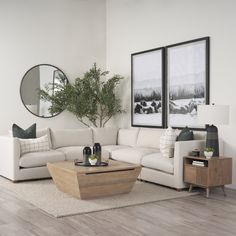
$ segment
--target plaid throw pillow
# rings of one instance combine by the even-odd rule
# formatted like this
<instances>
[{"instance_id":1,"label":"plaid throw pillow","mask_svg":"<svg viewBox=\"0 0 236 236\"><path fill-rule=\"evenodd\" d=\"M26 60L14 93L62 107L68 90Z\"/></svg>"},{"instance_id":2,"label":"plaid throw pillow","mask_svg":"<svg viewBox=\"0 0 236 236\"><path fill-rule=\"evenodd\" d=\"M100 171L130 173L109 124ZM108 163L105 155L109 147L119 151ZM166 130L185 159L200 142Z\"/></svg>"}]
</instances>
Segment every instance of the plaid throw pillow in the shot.
<instances>
[{"instance_id":1,"label":"plaid throw pillow","mask_svg":"<svg viewBox=\"0 0 236 236\"><path fill-rule=\"evenodd\" d=\"M31 139L19 139L20 142L21 154L32 152L35 152L46 151L50 150L49 143L48 135L46 135L39 138Z\"/></svg>"}]
</instances>

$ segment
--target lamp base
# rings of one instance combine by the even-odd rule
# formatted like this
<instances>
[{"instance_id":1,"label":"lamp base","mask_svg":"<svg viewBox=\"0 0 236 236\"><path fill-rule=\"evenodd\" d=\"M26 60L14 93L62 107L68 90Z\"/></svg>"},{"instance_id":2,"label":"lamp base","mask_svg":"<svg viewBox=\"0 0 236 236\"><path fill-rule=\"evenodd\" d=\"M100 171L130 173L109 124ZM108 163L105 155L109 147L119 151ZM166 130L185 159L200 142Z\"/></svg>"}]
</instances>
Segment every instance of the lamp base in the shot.
<instances>
[{"instance_id":1,"label":"lamp base","mask_svg":"<svg viewBox=\"0 0 236 236\"><path fill-rule=\"evenodd\" d=\"M216 126L212 125L206 125L207 136L206 137L206 147L210 147L214 149L213 156L218 157L219 155L219 147L218 134L218 130Z\"/></svg>"}]
</instances>

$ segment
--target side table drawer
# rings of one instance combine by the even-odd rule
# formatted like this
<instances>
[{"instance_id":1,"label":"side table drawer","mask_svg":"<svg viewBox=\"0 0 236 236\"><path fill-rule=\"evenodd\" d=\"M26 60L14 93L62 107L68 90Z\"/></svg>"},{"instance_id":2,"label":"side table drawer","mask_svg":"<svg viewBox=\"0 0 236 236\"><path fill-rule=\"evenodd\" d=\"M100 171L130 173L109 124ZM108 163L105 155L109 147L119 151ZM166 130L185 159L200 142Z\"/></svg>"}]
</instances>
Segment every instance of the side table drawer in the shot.
<instances>
[{"instance_id":1,"label":"side table drawer","mask_svg":"<svg viewBox=\"0 0 236 236\"><path fill-rule=\"evenodd\" d=\"M185 166L184 169L184 182L191 183L196 183L196 175L197 177L196 172L196 168L188 165L189 166Z\"/></svg>"},{"instance_id":2,"label":"side table drawer","mask_svg":"<svg viewBox=\"0 0 236 236\"><path fill-rule=\"evenodd\" d=\"M207 184L207 167L198 167L190 165L185 165L184 170L184 182L185 182L202 186L206 186Z\"/></svg>"}]
</instances>

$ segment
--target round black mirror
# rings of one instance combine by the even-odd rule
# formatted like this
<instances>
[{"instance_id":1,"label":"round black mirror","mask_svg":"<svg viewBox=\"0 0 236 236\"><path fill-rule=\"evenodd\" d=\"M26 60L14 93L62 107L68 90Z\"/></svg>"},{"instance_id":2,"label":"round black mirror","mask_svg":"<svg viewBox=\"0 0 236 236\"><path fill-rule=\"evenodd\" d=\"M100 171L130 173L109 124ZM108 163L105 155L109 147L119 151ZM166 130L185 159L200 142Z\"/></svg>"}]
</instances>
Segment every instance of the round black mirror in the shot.
<instances>
[{"instance_id":1,"label":"round black mirror","mask_svg":"<svg viewBox=\"0 0 236 236\"><path fill-rule=\"evenodd\" d=\"M61 112L54 113L50 112L51 102L43 100L40 95L40 91L43 90L49 86L51 86L50 95L52 95L57 92L58 88L63 88L68 82L66 75L58 68L49 64L41 64L33 67L28 70L23 77L20 88L20 93L21 99L24 105L28 111L35 115L39 117L48 118L53 117L59 114Z\"/></svg>"}]
</instances>

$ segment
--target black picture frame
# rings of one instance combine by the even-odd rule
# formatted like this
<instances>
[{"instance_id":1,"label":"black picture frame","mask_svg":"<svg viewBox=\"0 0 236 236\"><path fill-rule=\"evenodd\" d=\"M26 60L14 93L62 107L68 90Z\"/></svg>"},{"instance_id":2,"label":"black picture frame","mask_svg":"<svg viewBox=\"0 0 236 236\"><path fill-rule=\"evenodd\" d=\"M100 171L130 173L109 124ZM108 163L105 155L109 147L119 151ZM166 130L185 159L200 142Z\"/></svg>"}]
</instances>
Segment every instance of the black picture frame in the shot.
<instances>
[{"instance_id":1,"label":"black picture frame","mask_svg":"<svg viewBox=\"0 0 236 236\"><path fill-rule=\"evenodd\" d=\"M210 36L196 39L175 44L166 46L165 55L165 71L167 87L166 88L166 122L166 126L170 126L174 128L183 128L187 126L194 130L205 130L205 127L197 125L197 105L204 104L209 104L210 100L210 93L209 89L210 83L210 57L209 59L210 51ZM192 80L194 83L190 84Z\"/></svg>"},{"instance_id":2,"label":"black picture frame","mask_svg":"<svg viewBox=\"0 0 236 236\"><path fill-rule=\"evenodd\" d=\"M131 127L137 127L164 128L166 120L166 108L165 110L166 103L165 99L166 95L165 80L165 48L163 47L152 49L131 54Z\"/></svg>"}]
</instances>

